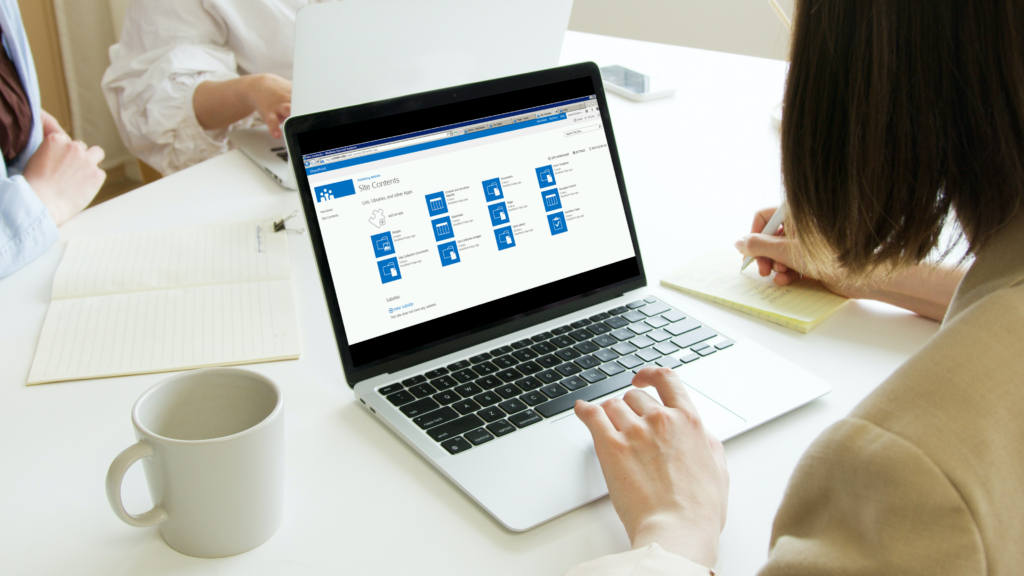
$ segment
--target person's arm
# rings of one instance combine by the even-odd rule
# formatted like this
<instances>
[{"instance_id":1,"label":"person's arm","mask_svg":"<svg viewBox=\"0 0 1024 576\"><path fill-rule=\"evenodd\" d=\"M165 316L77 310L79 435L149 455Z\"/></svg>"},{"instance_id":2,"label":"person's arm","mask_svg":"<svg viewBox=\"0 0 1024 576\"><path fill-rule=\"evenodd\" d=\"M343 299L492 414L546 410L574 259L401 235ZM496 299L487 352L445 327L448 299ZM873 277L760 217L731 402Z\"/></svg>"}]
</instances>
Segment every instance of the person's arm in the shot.
<instances>
[{"instance_id":1,"label":"person's arm","mask_svg":"<svg viewBox=\"0 0 1024 576\"><path fill-rule=\"evenodd\" d=\"M858 285L845 284L842 278L830 277L817 279L830 290L840 295L852 298L876 300L897 306L935 320L942 321L955 291L966 271L964 267L924 263L879 280ZM757 212L749 235L736 242L736 249L744 255L756 257L760 275L765 277L775 271L774 283L784 286L799 279L803 276L798 270L803 268L794 256L794 241L784 236L772 236L760 233L776 208L768 208Z\"/></svg>"},{"instance_id":2,"label":"person's arm","mask_svg":"<svg viewBox=\"0 0 1024 576\"><path fill-rule=\"evenodd\" d=\"M281 138L281 124L290 115L291 105L291 82L273 74L256 74L223 81L205 81L199 84L194 91L192 105L199 124L206 130L218 130L223 129L249 116L254 112L258 112L268 127L272 136L276 138Z\"/></svg>"}]
</instances>

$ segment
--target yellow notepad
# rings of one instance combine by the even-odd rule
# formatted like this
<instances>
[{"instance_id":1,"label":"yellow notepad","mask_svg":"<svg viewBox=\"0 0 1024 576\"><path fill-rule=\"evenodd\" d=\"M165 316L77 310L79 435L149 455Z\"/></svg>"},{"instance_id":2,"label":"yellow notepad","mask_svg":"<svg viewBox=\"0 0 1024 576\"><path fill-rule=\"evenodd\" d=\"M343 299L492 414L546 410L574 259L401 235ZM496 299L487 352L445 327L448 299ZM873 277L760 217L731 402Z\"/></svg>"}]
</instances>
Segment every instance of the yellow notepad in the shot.
<instances>
[{"instance_id":1,"label":"yellow notepad","mask_svg":"<svg viewBox=\"0 0 1024 576\"><path fill-rule=\"evenodd\" d=\"M773 283L771 276L763 278L758 274L756 263L752 263L742 274L739 270L743 257L733 249L721 249L712 252L677 270L661 280L663 285L706 299L804 333L808 332L847 303L848 299L833 293L816 281L806 279L786 286L779 286Z\"/></svg>"},{"instance_id":2,"label":"yellow notepad","mask_svg":"<svg viewBox=\"0 0 1024 576\"><path fill-rule=\"evenodd\" d=\"M71 239L55 275L50 303L28 379L28 384L43 383L299 358L299 342L291 285L286 232L274 233L272 219L123 235L88 236Z\"/></svg>"}]
</instances>

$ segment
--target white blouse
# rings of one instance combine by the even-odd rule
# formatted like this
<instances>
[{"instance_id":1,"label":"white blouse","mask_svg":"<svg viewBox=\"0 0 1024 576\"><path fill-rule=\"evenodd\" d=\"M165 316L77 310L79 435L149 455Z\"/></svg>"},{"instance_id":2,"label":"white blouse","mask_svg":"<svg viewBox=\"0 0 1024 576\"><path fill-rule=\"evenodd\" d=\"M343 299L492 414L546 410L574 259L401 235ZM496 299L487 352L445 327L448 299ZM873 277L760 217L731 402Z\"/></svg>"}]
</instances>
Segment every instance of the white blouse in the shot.
<instances>
[{"instance_id":1,"label":"white blouse","mask_svg":"<svg viewBox=\"0 0 1024 576\"><path fill-rule=\"evenodd\" d=\"M233 79L245 74L270 73L291 80L296 11L305 5L328 0L132 0L126 14L120 42L110 48L111 63L102 80L102 87L122 139L132 153L164 174L169 174L227 151L227 129L206 131L198 124L192 104L193 92L201 82ZM249 126L253 120L251 116L235 125Z\"/></svg>"}]
</instances>

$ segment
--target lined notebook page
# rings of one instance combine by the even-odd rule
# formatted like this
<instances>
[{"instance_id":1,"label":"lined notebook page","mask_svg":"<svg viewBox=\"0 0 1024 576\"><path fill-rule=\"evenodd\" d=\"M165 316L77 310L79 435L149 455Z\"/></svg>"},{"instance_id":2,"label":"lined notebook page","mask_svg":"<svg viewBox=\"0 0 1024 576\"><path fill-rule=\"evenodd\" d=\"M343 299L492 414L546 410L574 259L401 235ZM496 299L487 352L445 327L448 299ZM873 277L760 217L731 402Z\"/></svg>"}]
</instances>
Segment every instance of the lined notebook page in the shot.
<instances>
[{"instance_id":1,"label":"lined notebook page","mask_svg":"<svg viewBox=\"0 0 1024 576\"><path fill-rule=\"evenodd\" d=\"M804 333L809 331L848 302L846 298L834 294L814 280L802 280L786 286L776 286L771 277L761 278L754 263L741 273L739 270L743 257L733 249L722 249L711 252L660 280L663 285L727 306Z\"/></svg>"},{"instance_id":2,"label":"lined notebook page","mask_svg":"<svg viewBox=\"0 0 1024 576\"><path fill-rule=\"evenodd\" d=\"M287 234L273 233L271 220L140 234L73 239L55 277L54 292L30 372L28 384L74 380L298 358L300 349L288 265Z\"/></svg>"},{"instance_id":3,"label":"lined notebook page","mask_svg":"<svg viewBox=\"0 0 1024 576\"><path fill-rule=\"evenodd\" d=\"M52 300L147 290L262 280L280 280L289 278L287 234L273 232L273 221L268 219L230 224L166 230L137 234L88 236L71 239L55 275L52 293Z\"/></svg>"}]
</instances>

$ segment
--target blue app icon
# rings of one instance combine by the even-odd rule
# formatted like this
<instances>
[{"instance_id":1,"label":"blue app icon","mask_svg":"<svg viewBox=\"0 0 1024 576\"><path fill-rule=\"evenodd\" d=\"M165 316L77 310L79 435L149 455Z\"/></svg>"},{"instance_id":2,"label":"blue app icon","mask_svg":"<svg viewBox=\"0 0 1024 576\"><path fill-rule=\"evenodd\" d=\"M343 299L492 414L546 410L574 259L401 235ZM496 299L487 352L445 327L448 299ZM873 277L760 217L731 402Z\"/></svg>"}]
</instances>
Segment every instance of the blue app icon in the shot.
<instances>
[{"instance_id":1,"label":"blue app icon","mask_svg":"<svg viewBox=\"0 0 1024 576\"><path fill-rule=\"evenodd\" d=\"M450 218L446 216L431 221L436 241L446 240L454 238L454 233Z\"/></svg>"},{"instance_id":2,"label":"blue app icon","mask_svg":"<svg viewBox=\"0 0 1024 576\"><path fill-rule=\"evenodd\" d=\"M551 165L536 168L536 172L539 184L541 188L551 187L556 185L553 169Z\"/></svg>"},{"instance_id":3,"label":"blue app icon","mask_svg":"<svg viewBox=\"0 0 1024 576\"><path fill-rule=\"evenodd\" d=\"M394 254L393 240L390 232L383 233L371 236L371 240L376 258L380 258L385 256Z\"/></svg>"},{"instance_id":4,"label":"blue app icon","mask_svg":"<svg viewBox=\"0 0 1024 576\"><path fill-rule=\"evenodd\" d=\"M355 193L354 185L352 180L343 181L316 187L314 189L316 200L318 203L356 194Z\"/></svg>"},{"instance_id":5,"label":"blue app icon","mask_svg":"<svg viewBox=\"0 0 1024 576\"><path fill-rule=\"evenodd\" d=\"M559 212L553 213L547 215L550 230L552 235L560 234L566 232L567 230L564 213L562 212Z\"/></svg>"},{"instance_id":6,"label":"blue app icon","mask_svg":"<svg viewBox=\"0 0 1024 576\"><path fill-rule=\"evenodd\" d=\"M425 196L428 208L429 216L432 217L447 213L448 209L443 191L430 194Z\"/></svg>"},{"instance_id":7,"label":"blue app icon","mask_svg":"<svg viewBox=\"0 0 1024 576\"><path fill-rule=\"evenodd\" d=\"M560 198L557 187L547 190L543 190L541 193L544 205L545 211L549 212L555 210L559 210L563 207L560 202Z\"/></svg>"},{"instance_id":8,"label":"blue app icon","mask_svg":"<svg viewBox=\"0 0 1024 576\"><path fill-rule=\"evenodd\" d=\"M509 224L509 218L507 208L505 202L501 202L489 205L487 208L489 213L492 226L496 226Z\"/></svg>"},{"instance_id":9,"label":"blue app icon","mask_svg":"<svg viewBox=\"0 0 1024 576\"><path fill-rule=\"evenodd\" d=\"M507 227L495 229L494 232L499 251L516 246L511 226L505 226Z\"/></svg>"},{"instance_id":10,"label":"blue app icon","mask_svg":"<svg viewBox=\"0 0 1024 576\"><path fill-rule=\"evenodd\" d=\"M460 262L460 258L456 243L455 241L437 245L441 261L443 267Z\"/></svg>"},{"instance_id":11,"label":"blue app icon","mask_svg":"<svg viewBox=\"0 0 1024 576\"><path fill-rule=\"evenodd\" d=\"M496 200L503 199L503 192L499 179L495 178L495 179L486 180L482 182L485 194L486 201L489 202Z\"/></svg>"},{"instance_id":12,"label":"blue app icon","mask_svg":"<svg viewBox=\"0 0 1024 576\"><path fill-rule=\"evenodd\" d=\"M381 279L383 285L401 279L401 275L397 258L392 258L376 261Z\"/></svg>"}]
</instances>

